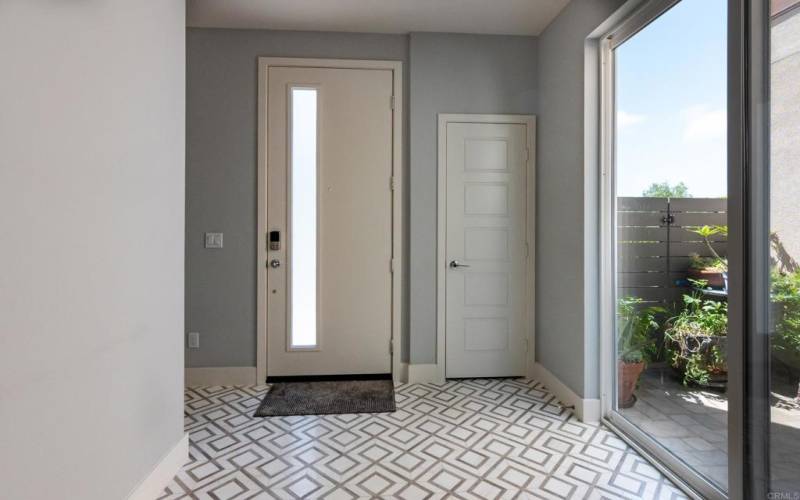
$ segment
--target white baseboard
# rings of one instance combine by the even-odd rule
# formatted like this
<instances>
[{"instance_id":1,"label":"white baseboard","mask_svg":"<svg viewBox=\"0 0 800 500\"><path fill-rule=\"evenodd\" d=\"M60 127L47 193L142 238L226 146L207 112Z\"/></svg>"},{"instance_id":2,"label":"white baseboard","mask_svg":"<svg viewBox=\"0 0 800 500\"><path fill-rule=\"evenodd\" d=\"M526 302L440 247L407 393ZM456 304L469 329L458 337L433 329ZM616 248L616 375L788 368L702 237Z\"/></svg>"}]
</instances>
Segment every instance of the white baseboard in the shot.
<instances>
[{"instance_id":1,"label":"white baseboard","mask_svg":"<svg viewBox=\"0 0 800 500\"><path fill-rule=\"evenodd\" d=\"M178 442L159 462L153 470L132 492L128 497L128 500L152 500L158 498L162 494L164 489L172 480L180 470L188 461L189 435L185 434Z\"/></svg>"},{"instance_id":2,"label":"white baseboard","mask_svg":"<svg viewBox=\"0 0 800 500\"><path fill-rule=\"evenodd\" d=\"M409 369L408 371L409 364L405 362L400 362L396 369L393 370L393 378L394 382L399 383L408 383L408 375Z\"/></svg>"},{"instance_id":3,"label":"white baseboard","mask_svg":"<svg viewBox=\"0 0 800 500\"><path fill-rule=\"evenodd\" d=\"M249 385L258 384L256 372L256 367L196 367L196 368L185 368L185 386L189 387L196 386L220 386Z\"/></svg>"},{"instance_id":4,"label":"white baseboard","mask_svg":"<svg viewBox=\"0 0 800 500\"><path fill-rule=\"evenodd\" d=\"M530 374L531 378L541 383L566 406L574 406L574 412L578 419L586 423L597 423L600 419L601 407L599 399L582 398L561 381L541 364L535 362L531 365Z\"/></svg>"},{"instance_id":5,"label":"white baseboard","mask_svg":"<svg viewBox=\"0 0 800 500\"><path fill-rule=\"evenodd\" d=\"M408 364L408 383L444 383L438 364Z\"/></svg>"}]
</instances>

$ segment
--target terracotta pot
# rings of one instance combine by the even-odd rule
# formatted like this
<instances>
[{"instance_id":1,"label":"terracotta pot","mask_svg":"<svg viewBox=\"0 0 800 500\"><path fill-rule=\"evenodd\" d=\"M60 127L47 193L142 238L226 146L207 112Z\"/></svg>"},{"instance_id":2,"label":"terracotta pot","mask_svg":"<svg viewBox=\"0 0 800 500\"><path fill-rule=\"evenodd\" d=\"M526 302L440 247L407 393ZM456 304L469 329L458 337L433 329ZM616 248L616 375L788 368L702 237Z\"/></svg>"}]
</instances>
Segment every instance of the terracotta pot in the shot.
<instances>
[{"instance_id":1,"label":"terracotta pot","mask_svg":"<svg viewBox=\"0 0 800 500\"><path fill-rule=\"evenodd\" d=\"M643 371L645 366L645 362L632 363L628 363L621 361L618 364L618 404L619 408L631 408L635 403L634 392L640 376Z\"/></svg>"},{"instance_id":2,"label":"terracotta pot","mask_svg":"<svg viewBox=\"0 0 800 500\"><path fill-rule=\"evenodd\" d=\"M725 278L724 273L716 269L699 269L689 268L687 271L687 277L696 280L705 280L710 288L725 288Z\"/></svg>"}]
</instances>

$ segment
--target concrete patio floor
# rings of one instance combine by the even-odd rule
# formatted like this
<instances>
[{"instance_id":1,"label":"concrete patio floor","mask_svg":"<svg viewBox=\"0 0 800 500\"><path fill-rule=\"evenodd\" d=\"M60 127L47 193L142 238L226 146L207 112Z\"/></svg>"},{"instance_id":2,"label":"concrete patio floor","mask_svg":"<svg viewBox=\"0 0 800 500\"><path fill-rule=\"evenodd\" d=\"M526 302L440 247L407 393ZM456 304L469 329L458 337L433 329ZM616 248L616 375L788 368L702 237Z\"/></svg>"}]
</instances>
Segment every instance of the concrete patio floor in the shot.
<instances>
[{"instance_id":1,"label":"concrete patio floor","mask_svg":"<svg viewBox=\"0 0 800 500\"><path fill-rule=\"evenodd\" d=\"M727 397L725 393L683 386L669 366L653 365L643 373L636 393L637 401L633 407L619 410L623 416L653 437L669 451L716 484L727 490ZM800 456L797 452L800 447L800 404L792 397L796 394L797 386L773 377L771 442L773 483L773 490L793 491L798 489L798 472L800 468Z\"/></svg>"}]
</instances>

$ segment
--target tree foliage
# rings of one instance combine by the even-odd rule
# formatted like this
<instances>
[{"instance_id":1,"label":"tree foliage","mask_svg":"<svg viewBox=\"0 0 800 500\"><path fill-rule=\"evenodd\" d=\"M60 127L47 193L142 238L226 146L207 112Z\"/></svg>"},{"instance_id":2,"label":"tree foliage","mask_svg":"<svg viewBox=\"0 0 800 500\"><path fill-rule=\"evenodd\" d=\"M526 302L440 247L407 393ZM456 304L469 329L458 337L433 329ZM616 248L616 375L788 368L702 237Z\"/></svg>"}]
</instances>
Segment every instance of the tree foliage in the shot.
<instances>
[{"instance_id":1,"label":"tree foliage","mask_svg":"<svg viewBox=\"0 0 800 500\"><path fill-rule=\"evenodd\" d=\"M646 197L663 198L691 198L692 196L689 192L689 190L685 183L681 182L671 186L670 183L665 181L666 182L653 183L643 192L642 196Z\"/></svg>"}]
</instances>

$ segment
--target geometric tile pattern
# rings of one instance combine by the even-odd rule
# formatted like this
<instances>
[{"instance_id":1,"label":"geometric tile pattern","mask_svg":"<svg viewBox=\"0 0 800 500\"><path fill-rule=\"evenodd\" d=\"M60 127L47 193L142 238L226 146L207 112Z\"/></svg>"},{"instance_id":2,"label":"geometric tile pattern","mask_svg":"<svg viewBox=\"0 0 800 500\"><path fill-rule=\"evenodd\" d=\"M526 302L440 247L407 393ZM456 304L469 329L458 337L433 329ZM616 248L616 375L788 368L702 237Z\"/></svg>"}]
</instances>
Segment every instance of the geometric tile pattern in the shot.
<instances>
[{"instance_id":1,"label":"geometric tile pattern","mask_svg":"<svg viewBox=\"0 0 800 500\"><path fill-rule=\"evenodd\" d=\"M396 387L397 412L393 413L257 418L251 417L269 386L189 388L185 394L185 426L190 435L190 460L164 492L162 499L359 499L364 498L397 499L680 499L687 498L655 469L605 427L581 423L537 382L518 379L474 379L435 384L401 384Z\"/></svg>"}]
</instances>

